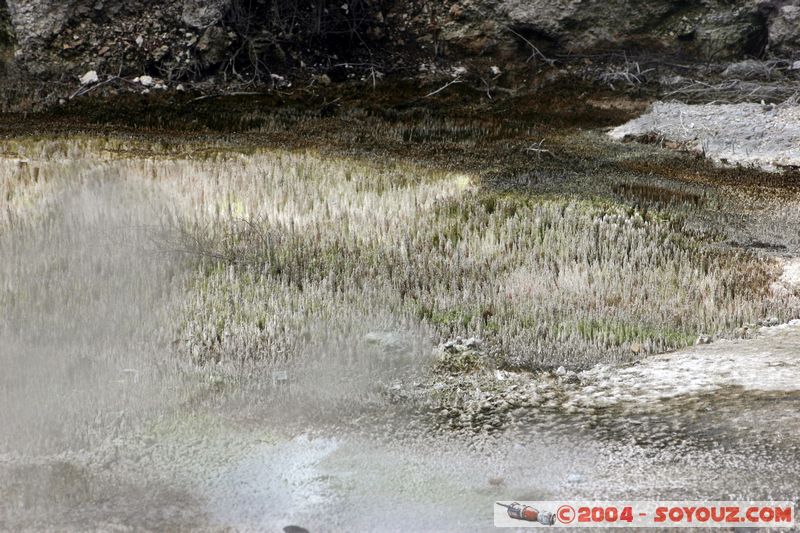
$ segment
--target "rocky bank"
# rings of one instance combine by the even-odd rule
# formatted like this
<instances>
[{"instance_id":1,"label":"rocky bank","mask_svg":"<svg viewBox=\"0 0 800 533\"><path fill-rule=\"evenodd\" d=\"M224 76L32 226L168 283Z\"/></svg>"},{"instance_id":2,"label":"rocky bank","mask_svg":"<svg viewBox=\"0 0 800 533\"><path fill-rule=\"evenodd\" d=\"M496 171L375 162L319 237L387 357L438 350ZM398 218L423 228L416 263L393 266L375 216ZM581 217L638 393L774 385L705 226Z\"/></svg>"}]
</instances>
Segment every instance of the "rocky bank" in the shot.
<instances>
[{"instance_id":1,"label":"rocky bank","mask_svg":"<svg viewBox=\"0 0 800 533\"><path fill-rule=\"evenodd\" d=\"M13 75L40 79L76 81L88 71L96 70L102 78L109 75L132 76L145 74L174 83L204 80L275 84L302 72L335 82L368 74L372 81L388 72L417 72L426 65L471 59L504 66L530 64L530 59L557 58L627 52L707 61L769 56L791 58L800 51L800 0L705 0L698 2L656 0L644 6L632 0L352 0L299 2L295 0L137 0L125 3L100 0L0 0L0 57L6 77Z\"/></svg>"}]
</instances>

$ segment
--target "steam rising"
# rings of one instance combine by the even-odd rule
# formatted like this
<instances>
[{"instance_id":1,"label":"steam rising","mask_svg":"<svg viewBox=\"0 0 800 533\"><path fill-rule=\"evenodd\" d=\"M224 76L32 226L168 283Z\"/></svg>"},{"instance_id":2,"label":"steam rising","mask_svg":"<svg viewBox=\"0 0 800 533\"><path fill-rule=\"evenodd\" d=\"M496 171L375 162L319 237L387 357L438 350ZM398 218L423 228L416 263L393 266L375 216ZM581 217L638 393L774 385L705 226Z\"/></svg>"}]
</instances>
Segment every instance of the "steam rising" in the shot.
<instances>
[{"instance_id":1,"label":"steam rising","mask_svg":"<svg viewBox=\"0 0 800 533\"><path fill-rule=\"evenodd\" d=\"M152 238L164 211L155 195L137 184L108 180L99 172L81 176L40 176L44 179L60 180L46 210L25 220L18 220L0 233L0 305L3 309L3 319L0 323L0 356L3 408L0 412L0 445L4 451L38 453L89 447L109 437L108 429L128 430L142 412L173 403L177 377L174 358L170 356L169 313L183 281L181 264L168 255L152 253Z\"/></svg>"}]
</instances>

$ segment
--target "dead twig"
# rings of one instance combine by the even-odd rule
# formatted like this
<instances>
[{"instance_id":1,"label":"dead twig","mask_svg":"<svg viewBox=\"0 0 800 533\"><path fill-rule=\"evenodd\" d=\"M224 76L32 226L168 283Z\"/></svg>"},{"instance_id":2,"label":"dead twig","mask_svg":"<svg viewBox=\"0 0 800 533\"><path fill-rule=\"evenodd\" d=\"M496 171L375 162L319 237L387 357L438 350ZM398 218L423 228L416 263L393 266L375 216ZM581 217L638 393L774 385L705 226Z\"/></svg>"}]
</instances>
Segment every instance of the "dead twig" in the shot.
<instances>
[{"instance_id":1,"label":"dead twig","mask_svg":"<svg viewBox=\"0 0 800 533\"><path fill-rule=\"evenodd\" d=\"M427 98L435 95L455 84L463 83L463 79L457 78L447 83L438 89L435 90L425 95L425 98Z\"/></svg>"},{"instance_id":2,"label":"dead twig","mask_svg":"<svg viewBox=\"0 0 800 533\"><path fill-rule=\"evenodd\" d=\"M214 98L226 97L231 96L251 96L264 94L263 92L253 91L237 91L235 92L226 92L200 96L193 99L189 101L189 103Z\"/></svg>"},{"instance_id":3,"label":"dead twig","mask_svg":"<svg viewBox=\"0 0 800 533\"><path fill-rule=\"evenodd\" d=\"M108 78L108 79L98 83L83 85L76 91L72 95L68 96L70 101L74 98L82 96L90 92L99 87L110 83L116 80L123 79L118 76L112 76Z\"/></svg>"},{"instance_id":4,"label":"dead twig","mask_svg":"<svg viewBox=\"0 0 800 533\"><path fill-rule=\"evenodd\" d=\"M551 150L542 148L542 146L546 139L541 139L539 142L530 146L525 149L526 152L535 153L540 160L543 154L548 154L553 157L555 157L555 155Z\"/></svg>"},{"instance_id":5,"label":"dead twig","mask_svg":"<svg viewBox=\"0 0 800 533\"><path fill-rule=\"evenodd\" d=\"M765 101L784 101L792 98L797 92L797 84L782 82L767 83L759 82L750 82L736 79L714 84L693 80L682 86L661 95L661 99L675 98L688 103L699 103L720 102L737 103Z\"/></svg>"},{"instance_id":6,"label":"dead twig","mask_svg":"<svg viewBox=\"0 0 800 533\"><path fill-rule=\"evenodd\" d=\"M555 60L547 57L528 39L518 32L509 26L501 24L502 27L520 39L531 48L531 54L525 62L529 62L533 59L538 58L551 66L555 64Z\"/></svg>"}]
</instances>

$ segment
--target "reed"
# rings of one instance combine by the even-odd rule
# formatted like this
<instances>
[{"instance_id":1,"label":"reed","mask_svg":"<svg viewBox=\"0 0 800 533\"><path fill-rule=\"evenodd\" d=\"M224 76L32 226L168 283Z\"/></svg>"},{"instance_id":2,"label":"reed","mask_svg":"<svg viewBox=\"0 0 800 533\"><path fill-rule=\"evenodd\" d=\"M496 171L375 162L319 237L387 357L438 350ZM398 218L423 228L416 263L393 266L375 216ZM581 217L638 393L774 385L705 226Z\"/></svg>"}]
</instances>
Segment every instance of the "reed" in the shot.
<instances>
[{"instance_id":1,"label":"reed","mask_svg":"<svg viewBox=\"0 0 800 533\"><path fill-rule=\"evenodd\" d=\"M498 193L482 187L478 178L458 173L426 170L409 163L321 157L314 153L261 150L239 153L207 146L185 158L177 147L120 139L81 138L69 141L27 139L6 142L5 151L16 158L2 160L2 223L32 238L64 190L109 183L125 184L140 195L145 210L160 206L147 225L160 231L152 244L157 250L193 259L177 311L164 326L188 361L234 368L256 364L288 365L330 349L370 353L363 336L374 330L412 331L434 343L458 335L484 337L501 366L533 369L565 365L583 368L593 363L626 360L691 344L699 333L721 334L772 315L786 320L798 315L797 293L774 295L767 287L781 274L773 260L717 247L673 217L668 208L644 211L607 199L554 194ZM5 281L35 275L22 263L9 270L6 263ZM16 306L14 291L3 292L3 306ZM410 130L397 135L415 137L423 134Z\"/></svg>"}]
</instances>

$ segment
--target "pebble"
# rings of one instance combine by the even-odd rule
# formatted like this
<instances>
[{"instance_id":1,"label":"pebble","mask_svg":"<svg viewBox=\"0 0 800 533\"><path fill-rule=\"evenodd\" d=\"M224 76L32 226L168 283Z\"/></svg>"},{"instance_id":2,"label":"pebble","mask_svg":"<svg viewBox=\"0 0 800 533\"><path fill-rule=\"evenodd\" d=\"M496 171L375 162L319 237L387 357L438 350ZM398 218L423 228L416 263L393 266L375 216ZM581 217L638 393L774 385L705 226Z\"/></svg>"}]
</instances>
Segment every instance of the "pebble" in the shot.
<instances>
[{"instance_id":1,"label":"pebble","mask_svg":"<svg viewBox=\"0 0 800 533\"><path fill-rule=\"evenodd\" d=\"M698 337L695 344L698 345L704 345L709 344L712 342L712 338L708 335L704 334L702 334L698 336Z\"/></svg>"},{"instance_id":2,"label":"pebble","mask_svg":"<svg viewBox=\"0 0 800 533\"><path fill-rule=\"evenodd\" d=\"M566 479L568 483L580 483L584 481L584 477L580 474L574 473L568 475Z\"/></svg>"},{"instance_id":3,"label":"pebble","mask_svg":"<svg viewBox=\"0 0 800 533\"><path fill-rule=\"evenodd\" d=\"M91 70L87 72L82 76L81 75L80 81L81 85L87 85L99 82L99 79L97 72L95 70Z\"/></svg>"}]
</instances>

